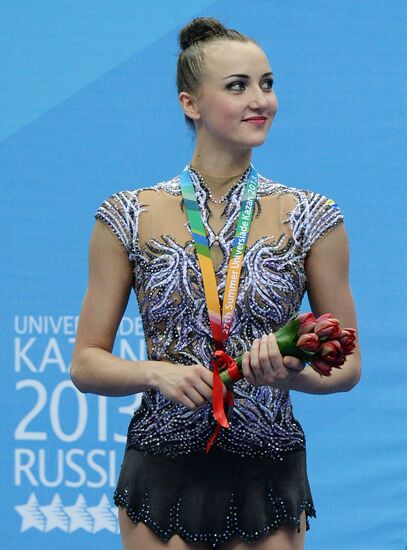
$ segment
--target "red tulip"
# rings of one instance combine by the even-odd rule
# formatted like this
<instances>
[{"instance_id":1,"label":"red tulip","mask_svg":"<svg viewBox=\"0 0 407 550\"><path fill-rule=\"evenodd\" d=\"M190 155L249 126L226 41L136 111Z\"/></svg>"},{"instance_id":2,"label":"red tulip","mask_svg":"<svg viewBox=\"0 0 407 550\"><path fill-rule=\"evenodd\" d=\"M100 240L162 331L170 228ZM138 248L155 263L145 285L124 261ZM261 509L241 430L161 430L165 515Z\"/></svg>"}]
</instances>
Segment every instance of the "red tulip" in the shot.
<instances>
[{"instance_id":1,"label":"red tulip","mask_svg":"<svg viewBox=\"0 0 407 550\"><path fill-rule=\"evenodd\" d=\"M299 314L292 318L285 325L274 333L282 356L294 356L310 364L315 371L324 376L330 376L332 368L339 368L345 363L347 355L351 354L355 348L356 332L354 328L341 328L339 321L329 313L323 314L317 318L311 312ZM230 389L235 382L243 377L241 365L243 355L235 359L235 369L231 372L226 361L221 361L218 368L222 380Z\"/></svg>"},{"instance_id":2,"label":"red tulip","mask_svg":"<svg viewBox=\"0 0 407 550\"><path fill-rule=\"evenodd\" d=\"M318 335L320 339L324 339L325 340L337 338L341 332L340 322L329 313L320 316L316 320L316 324L314 328L314 332Z\"/></svg>"},{"instance_id":3,"label":"red tulip","mask_svg":"<svg viewBox=\"0 0 407 550\"><path fill-rule=\"evenodd\" d=\"M326 313L321 315L316 319L317 322L321 321L325 319L329 319L333 318L333 315L330 313Z\"/></svg>"},{"instance_id":4,"label":"red tulip","mask_svg":"<svg viewBox=\"0 0 407 550\"><path fill-rule=\"evenodd\" d=\"M296 345L303 350L315 352L317 351L320 345L320 343L319 339L317 335L313 333L306 333L308 334L303 334L299 337Z\"/></svg>"},{"instance_id":5,"label":"red tulip","mask_svg":"<svg viewBox=\"0 0 407 550\"><path fill-rule=\"evenodd\" d=\"M332 368L331 365L322 359L316 359L311 363L311 367L322 376L330 376Z\"/></svg>"},{"instance_id":6,"label":"red tulip","mask_svg":"<svg viewBox=\"0 0 407 550\"><path fill-rule=\"evenodd\" d=\"M320 357L331 364L334 367L338 367L344 364L346 358L344 354L340 343L336 340L330 340L322 343L319 353Z\"/></svg>"},{"instance_id":7,"label":"red tulip","mask_svg":"<svg viewBox=\"0 0 407 550\"><path fill-rule=\"evenodd\" d=\"M298 327L297 334L299 336L312 332L313 332L314 328L316 324L316 320L312 312L308 312L310 313L303 313L298 315L297 318L300 322L299 329Z\"/></svg>"},{"instance_id":8,"label":"red tulip","mask_svg":"<svg viewBox=\"0 0 407 550\"><path fill-rule=\"evenodd\" d=\"M355 347L356 334L356 330L352 328L345 328L341 330L341 335L337 338L340 343L344 354L349 355L354 351Z\"/></svg>"}]
</instances>

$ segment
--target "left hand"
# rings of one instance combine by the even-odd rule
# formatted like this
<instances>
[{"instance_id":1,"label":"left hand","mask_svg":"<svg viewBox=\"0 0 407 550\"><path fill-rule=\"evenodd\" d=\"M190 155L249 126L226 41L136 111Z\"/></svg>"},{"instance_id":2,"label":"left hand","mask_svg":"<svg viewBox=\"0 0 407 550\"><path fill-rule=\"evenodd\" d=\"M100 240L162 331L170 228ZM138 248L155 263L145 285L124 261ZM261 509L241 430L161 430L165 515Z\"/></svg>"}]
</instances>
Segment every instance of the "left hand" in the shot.
<instances>
[{"instance_id":1,"label":"left hand","mask_svg":"<svg viewBox=\"0 0 407 550\"><path fill-rule=\"evenodd\" d=\"M269 385L277 388L281 390L289 390L292 382L305 367L305 363L300 359L290 356L283 357L279 350L274 333L264 335L259 339L255 339L249 352L244 352L242 363L242 371L248 382L255 386L264 385Z\"/></svg>"}]
</instances>

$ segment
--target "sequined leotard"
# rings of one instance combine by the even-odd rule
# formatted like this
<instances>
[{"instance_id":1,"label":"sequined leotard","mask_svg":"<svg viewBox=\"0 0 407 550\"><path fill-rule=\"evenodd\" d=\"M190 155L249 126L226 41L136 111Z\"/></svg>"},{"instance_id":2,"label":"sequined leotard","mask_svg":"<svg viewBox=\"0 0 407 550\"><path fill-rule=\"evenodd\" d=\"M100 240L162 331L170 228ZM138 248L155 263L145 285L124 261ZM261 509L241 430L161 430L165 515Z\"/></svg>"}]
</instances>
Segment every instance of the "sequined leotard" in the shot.
<instances>
[{"instance_id":1,"label":"sequined leotard","mask_svg":"<svg viewBox=\"0 0 407 550\"><path fill-rule=\"evenodd\" d=\"M169 361L180 364L200 363L209 368L213 344L199 267L182 202L179 176L151 187L116 193L103 202L96 214L118 237L134 266L134 284L144 328L149 359ZM298 311L307 284L304 266L306 255L315 241L342 221L342 214L335 204L320 194L286 186L260 176L257 202L242 270L236 310L227 345L227 352L234 357L249 349L254 339L279 328ZM286 452L305 447L304 432L293 414L289 393L265 386L253 387L245 379L235 384L235 403L230 430L222 429L214 445L229 452L245 456L278 457ZM215 425L210 403L194 412L167 399L157 389L143 393L142 403L130 423L127 446L154 454L174 456L203 451ZM226 203L217 207L223 226L217 238L211 222L215 205L209 204L209 191L196 173L191 170L198 201L210 244L218 261L216 272L219 296L222 301L228 261L243 190L243 180L236 183L229 192Z\"/></svg>"}]
</instances>

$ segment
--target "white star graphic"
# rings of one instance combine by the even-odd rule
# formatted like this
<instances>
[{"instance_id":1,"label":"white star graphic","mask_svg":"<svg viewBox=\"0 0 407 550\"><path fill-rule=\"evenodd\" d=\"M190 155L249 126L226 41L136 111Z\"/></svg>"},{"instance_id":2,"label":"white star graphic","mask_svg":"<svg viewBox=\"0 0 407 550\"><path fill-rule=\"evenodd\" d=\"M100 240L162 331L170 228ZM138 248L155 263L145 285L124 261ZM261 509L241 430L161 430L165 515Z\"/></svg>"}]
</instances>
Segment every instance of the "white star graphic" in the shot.
<instances>
[{"instance_id":1,"label":"white star graphic","mask_svg":"<svg viewBox=\"0 0 407 550\"><path fill-rule=\"evenodd\" d=\"M81 493L76 502L73 506L67 506L63 507L64 512L68 515L71 521L69 528L69 532L73 532L78 529L83 529L89 532L93 532L92 531L94 521L91 515L88 513L85 499Z\"/></svg>"},{"instance_id":2,"label":"white star graphic","mask_svg":"<svg viewBox=\"0 0 407 550\"><path fill-rule=\"evenodd\" d=\"M70 519L63 509L61 499L58 493L56 493L50 505L46 506L41 506L39 507L41 511L46 517L46 523L45 532L49 532L53 529L58 528L63 531L67 532L69 527Z\"/></svg>"},{"instance_id":3,"label":"white star graphic","mask_svg":"<svg viewBox=\"0 0 407 550\"><path fill-rule=\"evenodd\" d=\"M114 507L111 507L111 510L114 515L116 519L117 525L116 533L120 533L120 528L118 518L118 509L115 505Z\"/></svg>"},{"instance_id":4,"label":"white star graphic","mask_svg":"<svg viewBox=\"0 0 407 550\"><path fill-rule=\"evenodd\" d=\"M89 512L95 520L93 531L95 533L103 529L107 529L113 533L116 532L117 526L117 520L111 509L109 504L109 500L106 495L103 495L98 505L93 507L88 507Z\"/></svg>"},{"instance_id":5,"label":"white star graphic","mask_svg":"<svg viewBox=\"0 0 407 550\"><path fill-rule=\"evenodd\" d=\"M15 506L16 510L20 515L23 518L20 531L23 532L31 528L34 528L40 531L44 531L45 525L45 517L39 508L37 499L35 493L32 493L29 498L25 505L21 505Z\"/></svg>"}]
</instances>

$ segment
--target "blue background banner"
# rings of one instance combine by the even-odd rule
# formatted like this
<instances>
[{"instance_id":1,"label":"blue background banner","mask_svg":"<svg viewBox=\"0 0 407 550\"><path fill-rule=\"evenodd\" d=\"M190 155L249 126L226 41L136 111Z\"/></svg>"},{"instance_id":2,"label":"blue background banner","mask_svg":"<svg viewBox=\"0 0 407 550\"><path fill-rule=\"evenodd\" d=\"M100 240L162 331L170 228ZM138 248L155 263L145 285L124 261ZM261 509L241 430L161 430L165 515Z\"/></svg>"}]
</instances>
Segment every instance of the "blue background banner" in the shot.
<instances>
[{"instance_id":1,"label":"blue background banner","mask_svg":"<svg viewBox=\"0 0 407 550\"><path fill-rule=\"evenodd\" d=\"M312 550L405 550L407 543L407 444L406 293L403 285L407 278L405 243L407 88L407 2L400 0L349 1L215 1L193 0L50 2L50 0L1 2L0 173L2 190L1 243L2 286L1 331L2 444L1 479L2 540L8 549L121 548L112 496L121 461L128 423L139 397L113 398L79 394L70 382L69 369L77 321L87 282L87 252L96 208L113 192L150 185L180 173L193 151L193 139L178 105L175 81L178 30L193 16L212 15L258 40L268 55L273 69L279 109L266 144L255 151L254 162L260 173L286 185L318 191L334 199L343 211L351 245L351 282L357 308L363 356L363 377L353 392L320 396L292 392L295 413L307 435L309 477L318 514L307 534L306 548ZM115 343L115 353L134 360L145 358L144 338L135 300L132 296Z\"/></svg>"}]
</instances>

